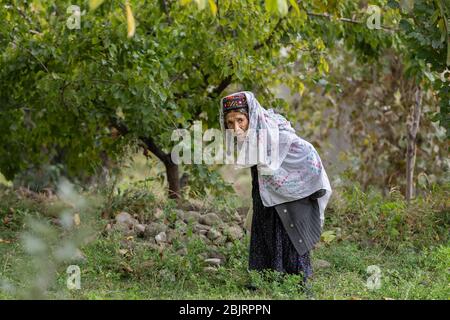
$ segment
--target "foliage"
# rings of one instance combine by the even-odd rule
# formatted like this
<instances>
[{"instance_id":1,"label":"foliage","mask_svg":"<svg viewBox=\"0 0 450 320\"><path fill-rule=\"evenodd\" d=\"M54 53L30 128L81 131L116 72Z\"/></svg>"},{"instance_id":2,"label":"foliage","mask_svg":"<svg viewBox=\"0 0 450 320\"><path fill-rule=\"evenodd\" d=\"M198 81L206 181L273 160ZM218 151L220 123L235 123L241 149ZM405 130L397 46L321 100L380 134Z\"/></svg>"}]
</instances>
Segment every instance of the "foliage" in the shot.
<instances>
[{"instance_id":1,"label":"foliage","mask_svg":"<svg viewBox=\"0 0 450 320\"><path fill-rule=\"evenodd\" d=\"M413 10L408 11L400 10L402 17L399 23L400 33L400 37L404 46L402 52L407 60L408 66L406 73L414 76L427 79L439 95L440 101L440 112L436 118L442 126L447 129L447 135L449 135L450 121L449 117L450 111L450 94L449 87L450 76L448 67L450 67L450 29L449 25L450 11L450 7L447 1L441 0L415 0ZM391 7L399 10L400 6L398 1L389 0L388 5Z\"/></svg>"},{"instance_id":2,"label":"foliage","mask_svg":"<svg viewBox=\"0 0 450 320\"><path fill-rule=\"evenodd\" d=\"M324 259L332 265L326 269L315 268L315 276L311 283L316 297L322 299L442 299L448 296L448 269L450 261L446 231L448 227L448 191L436 189L432 196L418 200L407 210L401 196L394 192L384 201L378 193L363 193L357 188L342 188L327 215L325 229L335 235L335 239L327 243L324 239L313 252L313 264L318 259ZM217 298L222 299L242 298L287 299L306 299L298 290L299 275L282 277L276 272L257 273L247 271L249 235L227 247L217 247L218 252L226 257L226 263L213 273L204 273L203 255L210 250L204 242L194 236L185 244L176 241L163 251L151 248L144 239L131 239L119 233L104 234L97 232L95 237L79 246L86 258L79 265L81 269L81 290L68 291L66 287L66 266L74 262L58 262L54 265L56 277L45 294L45 298L100 299L122 298L127 299L156 298L177 299ZM31 282L27 282L37 274L32 271L36 266L22 243L16 240L23 231L22 225L31 217L40 221L34 225L40 231L51 229L50 234L59 234L58 239L66 239L71 234L52 226L48 211L49 202L44 207L40 199L29 199L28 203L14 199L12 189L3 189L1 195L1 213L14 211L14 218L22 220L1 227L0 255L4 264L0 271L0 297L7 299L26 294ZM97 230L106 222L99 219L101 207L92 207L82 215L81 223L85 228ZM382 287L378 290L369 290L366 286L368 265L378 265L382 273ZM243 287L250 280L261 288L254 293ZM167 214L173 209L173 199L162 205ZM62 241L56 241L49 247L54 254ZM188 253L182 257L177 251L185 245ZM153 201L147 197L140 202L152 207ZM138 215L147 209L143 206ZM49 243L56 239L49 237Z\"/></svg>"},{"instance_id":3,"label":"foliage","mask_svg":"<svg viewBox=\"0 0 450 320\"><path fill-rule=\"evenodd\" d=\"M327 228L341 228L341 239L348 239L359 242L368 246L378 245L393 249L401 247L423 247L430 246L436 243L448 243L448 230L450 221L448 195L448 186L442 189L437 186L421 197L419 197L408 206L398 190L393 189L387 197L374 190L362 192L358 184L337 190L330 207L328 215L330 221Z\"/></svg>"},{"instance_id":4,"label":"foliage","mask_svg":"<svg viewBox=\"0 0 450 320\"><path fill-rule=\"evenodd\" d=\"M0 33L1 60L0 87L2 141L0 150L3 155L0 165L0 169L9 180L32 164L50 163L65 163L71 176L88 175L100 164L102 152L112 157L123 155L125 145L135 142L137 137L151 137L161 149L166 150L171 147L170 130L187 126L195 119L203 120L208 127L217 125L218 111L217 102L224 89L234 83L245 88L250 88L258 94L262 103L267 106L278 106L279 102L266 89L283 81L296 90L327 71L323 39L323 23L316 21L309 25L305 23L306 15L287 14L287 18L275 19L255 1L223 1L215 17L190 6L182 6L177 2L171 2L170 12L164 12L157 2L146 4L130 1L137 30L132 38L127 37L124 26L126 16L122 6L112 1L107 1L82 15L80 29L70 29L67 23L69 1L35 1L4 1L0 18L6 22ZM300 58L309 71L302 79L289 76L292 63ZM129 138L116 138L110 128L118 121L126 125L130 131ZM278 54L283 47L288 47L288 55Z\"/></svg>"}]
</instances>

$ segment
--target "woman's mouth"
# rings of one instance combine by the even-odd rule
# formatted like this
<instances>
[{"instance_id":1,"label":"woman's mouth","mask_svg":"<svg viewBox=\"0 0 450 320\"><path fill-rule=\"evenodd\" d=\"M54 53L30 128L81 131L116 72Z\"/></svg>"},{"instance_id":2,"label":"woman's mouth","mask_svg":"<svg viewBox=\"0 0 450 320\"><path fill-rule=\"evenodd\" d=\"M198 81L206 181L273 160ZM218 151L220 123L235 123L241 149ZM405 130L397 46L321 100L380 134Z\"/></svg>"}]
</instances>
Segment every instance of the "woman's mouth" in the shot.
<instances>
[{"instance_id":1,"label":"woman's mouth","mask_svg":"<svg viewBox=\"0 0 450 320\"><path fill-rule=\"evenodd\" d=\"M246 135L245 132L239 132L235 133L236 138L240 141L243 141L244 140Z\"/></svg>"}]
</instances>

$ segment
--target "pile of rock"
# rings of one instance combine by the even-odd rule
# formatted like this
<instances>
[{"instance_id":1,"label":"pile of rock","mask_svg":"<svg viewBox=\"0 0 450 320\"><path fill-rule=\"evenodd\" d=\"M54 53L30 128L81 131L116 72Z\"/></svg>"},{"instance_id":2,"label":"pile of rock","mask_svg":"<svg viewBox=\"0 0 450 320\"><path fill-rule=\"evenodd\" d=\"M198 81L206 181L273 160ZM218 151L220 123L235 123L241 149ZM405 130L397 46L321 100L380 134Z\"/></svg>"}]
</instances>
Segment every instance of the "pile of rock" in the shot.
<instances>
[{"instance_id":1,"label":"pile of rock","mask_svg":"<svg viewBox=\"0 0 450 320\"><path fill-rule=\"evenodd\" d=\"M202 239L212 250L204 255L205 271L211 271L216 270L216 267L224 263L225 257L219 253L214 249L220 246L229 246L233 241L242 239L245 233L243 226L244 220L237 212L231 217L227 217L226 221L217 214L213 212L202 213L197 211L186 211L179 209L175 209L176 218L174 223L169 223L162 210L157 209L151 221L139 221L137 215L133 216L126 212L121 212L116 215L114 219L106 226L105 231L109 233L115 231L122 233L125 237L142 238L153 249L161 250L173 244L175 238L182 243L188 242L188 230L192 229L192 236ZM181 255L187 254L187 249L184 247L177 252Z\"/></svg>"}]
</instances>

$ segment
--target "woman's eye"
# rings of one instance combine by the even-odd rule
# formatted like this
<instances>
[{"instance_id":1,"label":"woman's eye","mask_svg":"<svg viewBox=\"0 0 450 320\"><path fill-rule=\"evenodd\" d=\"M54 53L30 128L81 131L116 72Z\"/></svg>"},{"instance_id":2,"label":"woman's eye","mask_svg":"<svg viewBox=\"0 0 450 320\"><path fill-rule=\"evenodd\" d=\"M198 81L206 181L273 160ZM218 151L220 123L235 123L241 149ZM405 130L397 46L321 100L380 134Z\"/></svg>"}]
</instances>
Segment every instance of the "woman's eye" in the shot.
<instances>
[{"instance_id":1,"label":"woman's eye","mask_svg":"<svg viewBox=\"0 0 450 320\"><path fill-rule=\"evenodd\" d=\"M242 119L238 119L238 122L242 122Z\"/></svg>"}]
</instances>

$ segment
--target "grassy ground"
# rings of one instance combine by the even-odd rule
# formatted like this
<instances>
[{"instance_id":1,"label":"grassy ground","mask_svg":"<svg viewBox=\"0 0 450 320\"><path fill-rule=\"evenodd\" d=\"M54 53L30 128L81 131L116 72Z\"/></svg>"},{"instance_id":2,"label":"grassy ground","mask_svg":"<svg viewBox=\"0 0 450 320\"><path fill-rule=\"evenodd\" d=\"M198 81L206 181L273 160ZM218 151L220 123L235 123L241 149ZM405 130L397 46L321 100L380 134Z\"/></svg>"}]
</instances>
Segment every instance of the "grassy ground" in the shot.
<instances>
[{"instance_id":1,"label":"grassy ground","mask_svg":"<svg viewBox=\"0 0 450 320\"><path fill-rule=\"evenodd\" d=\"M188 244L188 254L183 257L175 253L176 246L161 252L149 249L145 242L138 239L127 239L118 233L105 236L101 235L88 244L82 247L85 259L76 263L81 269L81 290L70 290L66 288L67 275L66 270L67 266L74 263L59 263L56 268L56 282L48 284L45 298L82 299L306 299L305 295L298 291L299 276L293 275L282 279L274 272L260 273L247 271L248 247L248 234L243 241L236 242L228 248L222 248L221 252L227 259L225 264L213 273L203 271L203 260L199 255L207 249L204 243L193 238ZM331 263L330 267L316 269L311 284L316 299L446 299L450 297L449 267L450 247L444 245L420 250L408 248L393 250L380 247L362 248L357 243L348 241L335 241L327 245L322 243L313 253L313 260L323 259ZM0 243L0 279L6 279L0 298L34 297L34 289L30 285L37 282L39 271L29 254L25 252L20 242ZM370 290L367 286L367 280L372 275L366 272L369 265L377 265L381 271L381 285L379 289ZM244 287L250 280L260 288L256 291L250 291Z\"/></svg>"},{"instance_id":2,"label":"grassy ground","mask_svg":"<svg viewBox=\"0 0 450 320\"><path fill-rule=\"evenodd\" d=\"M9 188L4 187L0 189L0 299L25 298L102 299L307 299L298 289L300 275L293 275L282 278L275 272L256 273L247 271L249 234L243 240L218 248L227 261L215 271L204 271L204 253L209 250L206 244L193 235L187 243L187 253L184 257L176 253L183 245L175 241L174 245L161 251L150 247L144 239L126 237L122 234L101 232L107 222L100 217L105 207L105 196L87 194L88 204L82 211L55 198L18 196ZM315 299L450 299L450 247L448 241L448 189L440 190L408 206L396 195L385 198L364 193L355 188L341 191L336 190L328 214L325 230L327 235L313 252L313 266L321 260L329 262L329 267L317 268L310 282ZM137 193L114 195L107 207L115 211L125 210L147 218L158 207L163 209L166 215L170 215L173 207L152 194L138 189ZM81 272L81 289L68 291L66 283L69 276L66 271L69 265L78 265ZM81 224L65 229L53 223L55 217L64 217L61 213L80 214ZM368 266L378 266L381 287L369 290L368 282L375 276ZM83 256L74 261L64 256L65 251L72 252L72 245L81 249ZM210 205L217 212L234 205L218 200ZM251 281L260 289L251 292L244 286Z\"/></svg>"}]
</instances>

